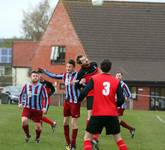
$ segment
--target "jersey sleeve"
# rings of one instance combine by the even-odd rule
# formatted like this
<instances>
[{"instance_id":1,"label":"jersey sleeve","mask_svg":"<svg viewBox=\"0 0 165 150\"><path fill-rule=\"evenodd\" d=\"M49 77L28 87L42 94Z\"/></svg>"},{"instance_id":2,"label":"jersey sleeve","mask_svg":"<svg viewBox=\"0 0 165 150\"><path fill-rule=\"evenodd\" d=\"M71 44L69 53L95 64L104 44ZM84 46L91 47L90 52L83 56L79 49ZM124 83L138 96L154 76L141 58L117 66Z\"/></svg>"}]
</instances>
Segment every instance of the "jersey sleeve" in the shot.
<instances>
[{"instance_id":1,"label":"jersey sleeve","mask_svg":"<svg viewBox=\"0 0 165 150\"><path fill-rule=\"evenodd\" d=\"M47 111L48 109L48 95L45 87L43 85L42 87L42 91L41 91L42 93L42 97L44 101L44 104L46 104L42 107L46 108Z\"/></svg>"},{"instance_id":2,"label":"jersey sleeve","mask_svg":"<svg viewBox=\"0 0 165 150\"><path fill-rule=\"evenodd\" d=\"M94 83L92 79L90 79L88 83L83 89L80 94L78 101L82 101L88 94L90 90L91 91L93 89L94 85Z\"/></svg>"},{"instance_id":3,"label":"jersey sleeve","mask_svg":"<svg viewBox=\"0 0 165 150\"><path fill-rule=\"evenodd\" d=\"M45 75L46 75L52 78L57 79L63 79L64 78L64 74L62 73L63 74L58 74L52 73L46 70L43 70Z\"/></svg>"},{"instance_id":4,"label":"jersey sleeve","mask_svg":"<svg viewBox=\"0 0 165 150\"><path fill-rule=\"evenodd\" d=\"M128 98L129 99L131 99L132 96L130 90L125 82L122 87L123 88L123 92L124 96Z\"/></svg>"},{"instance_id":5,"label":"jersey sleeve","mask_svg":"<svg viewBox=\"0 0 165 150\"><path fill-rule=\"evenodd\" d=\"M121 84L119 81L118 87L116 92L117 94L117 106L119 107L124 103L125 99L125 98L123 94L123 87L122 89Z\"/></svg>"},{"instance_id":6,"label":"jersey sleeve","mask_svg":"<svg viewBox=\"0 0 165 150\"><path fill-rule=\"evenodd\" d=\"M26 93L25 94L26 90L26 85L24 85L22 89L21 93L19 97L19 104L23 104L22 103L24 99L24 97Z\"/></svg>"}]
</instances>

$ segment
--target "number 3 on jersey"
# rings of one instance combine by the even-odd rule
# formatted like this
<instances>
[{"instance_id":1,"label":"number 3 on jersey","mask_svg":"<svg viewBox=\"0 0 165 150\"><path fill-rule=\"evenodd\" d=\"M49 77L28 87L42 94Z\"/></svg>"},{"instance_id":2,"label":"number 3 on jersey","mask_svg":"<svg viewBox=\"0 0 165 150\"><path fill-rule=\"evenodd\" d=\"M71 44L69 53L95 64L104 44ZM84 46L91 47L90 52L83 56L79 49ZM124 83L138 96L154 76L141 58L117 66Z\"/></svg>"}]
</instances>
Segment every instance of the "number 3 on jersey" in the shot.
<instances>
[{"instance_id":1,"label":"number 3 on jersey","mask_svg":"<svg viewBox=\"0 0 165 150\"><path fill-rule=\"evenodd\" d=\"M110 83L108 82L103 82L103 84L104 90L103 88L102 93L104 96L108 96L110 93Z\"/></svg>"}]
</instances>

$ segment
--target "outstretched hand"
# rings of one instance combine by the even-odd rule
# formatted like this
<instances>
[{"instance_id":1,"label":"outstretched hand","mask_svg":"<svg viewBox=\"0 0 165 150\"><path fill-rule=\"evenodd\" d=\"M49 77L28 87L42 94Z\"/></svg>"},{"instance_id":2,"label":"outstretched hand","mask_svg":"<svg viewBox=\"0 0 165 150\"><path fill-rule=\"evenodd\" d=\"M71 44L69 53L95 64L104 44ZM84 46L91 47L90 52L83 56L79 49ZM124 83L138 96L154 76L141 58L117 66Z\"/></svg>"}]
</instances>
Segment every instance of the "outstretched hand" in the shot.
<instances>
[{"instance_id":1,"label":"outstretched hand","mask_svg":"<svg viewBox=\"0 0 165 150\"><path fill-rule=\"evenodd\" d=\"M22 108L23 107L22 104L19 103L18 106L18 108Z\"/></svg>"},{"instance_id":2,"label":"outstretched hand","mask_svg":"<svg viewBox=\"0 0 165 150\"><path fill-rule=\"evenodd\" d=\"M43 108L42 110L43 114L47 114L47 112L46 108Z\"/></svg>"},{"instance_id":3,"label":"outstretched hand","mask_svg":"<svg viewBox=\"0 0 165 150\"><path fill-rule=\"evenodd\" d=\"M40 73L44 73L44 69L40 67L38 69L39 74Z\"/></svg>"}]
</instances>

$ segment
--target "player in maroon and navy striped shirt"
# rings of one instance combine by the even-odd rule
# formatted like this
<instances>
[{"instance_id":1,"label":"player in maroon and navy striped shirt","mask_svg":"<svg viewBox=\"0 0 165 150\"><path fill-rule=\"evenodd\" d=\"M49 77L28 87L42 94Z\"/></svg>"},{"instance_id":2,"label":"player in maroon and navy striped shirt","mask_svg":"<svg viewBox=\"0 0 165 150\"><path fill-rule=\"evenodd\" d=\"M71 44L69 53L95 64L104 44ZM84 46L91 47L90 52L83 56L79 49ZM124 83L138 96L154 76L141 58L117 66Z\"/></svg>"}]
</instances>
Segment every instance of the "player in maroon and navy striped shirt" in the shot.
<instances>
[{"instance_id":1,"label":"player in maroon and navy striped shirt","mask_svg":"<svg viewBox=\"0 0 165 150\"><path fill-rule=\"evenodd\" d=\"M121 107L118 107L118 111L120 124L121 126L129 130L132 138L134 137L135 133L135 128L130 125L123 120L122 117L127 106L125 102ZM122 82L123 74L122 72L117 72L116 74L116 78L120 80L121 86L123 90L123 94L126 100L126 101L131 100L131 93L127 85L123 80Z\"/></svg>"},{"instance_id":2,"label":"player in maroon and navy striped shirt","mask_svg":"<svg viewBox=\"0 0 165 150\"><path fill-rule=\"evenodd\" d=\"M48 105L48 99L47 92L45 88L39 81L39 75L37 71L32 71L31 74L31 82L24 85L24 86L20 95L19 107L24 107L22 113L22 127L25 133L25 141L28 142L31 136L30 135L29 131L28 120L31 119L35 124L36 134L36 138L35 140L38 144L40 140L41 129L41 125L42 115L47 113ZM44 99L44 104L46 105L43 105L43 101Z\"/></svg>"},{"instance_id":3,"label":"player in maroon and navy striped shirt","mask_svg":"<svg viewBox=\"0 0 165 150\"><path fill-rule=\"evenodd\" d=\"M40 68L38 69L46 75L52 78L57 79L63 80L65 84L65 90L66 94L63 106L64 124L64 131L65 139L67 144L66 146L66 150L74 150L76 146L76 142L78 131L78 119L80 116L80 107L81 103L77 101L80 93L80 90L75 87L75 82L77 78L77 74L78 74L75 70L75 61L71 59L70 59L66 65L66 72L64 73L59 74L53 73L50 72L45 69ZM70 117L71 117L72 135L70 139L69 129L69 126Z\"/></svg>"}]
</instances>

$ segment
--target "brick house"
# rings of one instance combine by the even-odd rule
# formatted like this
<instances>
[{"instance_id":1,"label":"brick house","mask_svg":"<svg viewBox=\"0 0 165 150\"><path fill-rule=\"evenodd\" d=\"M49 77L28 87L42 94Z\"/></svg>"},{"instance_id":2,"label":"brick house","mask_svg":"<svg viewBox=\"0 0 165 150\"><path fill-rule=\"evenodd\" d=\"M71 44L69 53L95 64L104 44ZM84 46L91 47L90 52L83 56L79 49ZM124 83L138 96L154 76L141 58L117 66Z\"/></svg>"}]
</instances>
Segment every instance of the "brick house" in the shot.
<instances>
[{"instance_id":1,"label":"brick house","mask_svg":"<svg viewBox=\"0 0 165 150\"><path fill-rule=\"evenodd\" d=\"M47 68L50 72L60 73L65 71L65 63L71 58L75 59L78 54L85 54L90 60L99 62L105 58L109 58L113 63L112 75L117 71L122 71L124 75L124 79L128 84L131 89L134 98L133 105L134 109L155 109L157 104L158 104L159 109L165 109L165 103L164 99L165 95L165 49L164 51L165 43L165 4L155 3L120 2L104 2L104 4L100 6L93 6L90 0L60 0L58 3L50 20L46 30L34 54L32 61L32 68L35 69L42 67ZM58 94L63 93L64 86L61 81L58 81Z\"/></svg>"},{"instance_id":2,"label":"brick house","mask_svg":"<svg viewBox=\"0 0 165 150\"><path fill-rule=\"evenodd\" d=\"M13 51L12 68L13 84L14 85L24 85L29 79L28 74L31 69L31 63L32 57L38 45L38 42L28 41L14 41L13 44Z\"/></svg>"}]
</instances>

